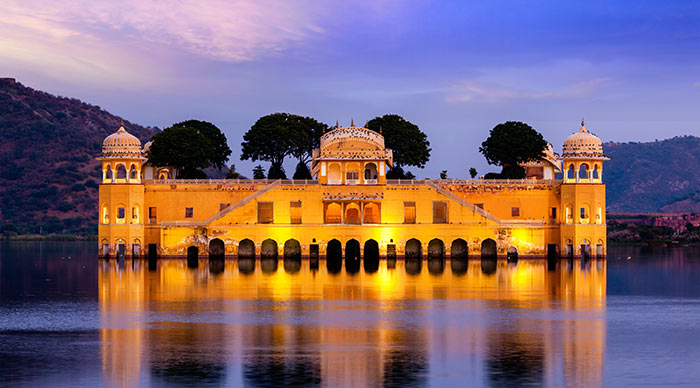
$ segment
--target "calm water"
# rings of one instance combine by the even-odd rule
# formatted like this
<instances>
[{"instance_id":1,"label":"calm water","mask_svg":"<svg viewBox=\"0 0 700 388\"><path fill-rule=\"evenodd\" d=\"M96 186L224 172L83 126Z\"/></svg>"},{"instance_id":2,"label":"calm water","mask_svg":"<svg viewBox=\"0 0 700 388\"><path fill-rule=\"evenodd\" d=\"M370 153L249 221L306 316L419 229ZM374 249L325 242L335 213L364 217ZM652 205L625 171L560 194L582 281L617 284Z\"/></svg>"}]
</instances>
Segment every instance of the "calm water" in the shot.
<instances>
[{"instance_id":1,"label":"calm water","mask_svg":"<svg viewBox=\"0 0 700 388\"><path fill-rule=\"evenodd\" d=\"M226 262L222 268L201 260L197 269L188 269L185 261L162 261L153 269L144 261L97 261L94 243L4 243L0 243L0 384L13 387L60 386L264 386L302 385L374 387L379 386L647 386L670 385L700 386L700 249L653 250L634 248L611 248L608 261L562 261L554 268L539 260L454 263L381 261L377 270L361 266L336 268L322 260L316 270L308 261Z\"/></svg>"}]
</instances>

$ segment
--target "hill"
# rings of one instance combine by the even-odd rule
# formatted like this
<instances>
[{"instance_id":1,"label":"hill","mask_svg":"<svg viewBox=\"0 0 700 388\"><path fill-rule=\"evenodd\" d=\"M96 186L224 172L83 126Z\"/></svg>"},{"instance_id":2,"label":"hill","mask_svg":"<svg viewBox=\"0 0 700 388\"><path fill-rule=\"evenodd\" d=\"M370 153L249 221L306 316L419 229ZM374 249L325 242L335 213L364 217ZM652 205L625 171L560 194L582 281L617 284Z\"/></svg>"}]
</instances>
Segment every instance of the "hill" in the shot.
<instances>
[{"instance_id":1,"label":"hill","mask_svg":"<svg viewBox=\"0 0 700 388\"><path fill-rule=\"evenodd\" d=\"M150 138L155 130L131 123L100 108L75 99L56 96L26 87L12 79L2 78L0 82L0 202L0 234L44 234L55 233L78 234L96 234L97 214L97 193L98 183L101 178L100 163L94 159L100 153L103 139L118 128L122 119L128 131L144 141Z\"/></svg>"},{"instance_id":2,"label":"hill","mask_svg":"<svg viewBox=\"0 0 700 388\"><path fill-rule=\"evenodd\" d=\"M684 136L660 141L641 143L604 143L604 154L612 159L605 165L603 179L607 186L607 196L608 212L687 212L700 210L700 138L692 136Z\"/></svg>"}]
</instances>

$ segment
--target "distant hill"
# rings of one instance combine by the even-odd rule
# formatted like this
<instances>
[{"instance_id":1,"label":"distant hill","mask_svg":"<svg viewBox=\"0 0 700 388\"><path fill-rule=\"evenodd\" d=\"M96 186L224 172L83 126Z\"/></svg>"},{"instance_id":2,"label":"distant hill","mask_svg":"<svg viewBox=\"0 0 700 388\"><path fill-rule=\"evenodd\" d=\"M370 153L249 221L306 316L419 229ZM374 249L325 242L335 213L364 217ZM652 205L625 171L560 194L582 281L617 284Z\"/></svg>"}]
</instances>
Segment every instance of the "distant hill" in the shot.
<instances>
[{"instance_id":1,"label":"distant hill","mask_svg":"<svg viewBox=\"0 0 700 388\"><path fill-rule=\"evenodd\" d=\"M0 77L0 234L37 234L41 233L96 234L97 214L97 188L101 175L99 162L94 159L101 151L101 144L105 137L118 129L122 119L128 131L144 141L150 138L154 130L131 123L100 108L75 99L56 96L26 87L12 79Z\"/></svg>"},{"instance_id":2,"label":"distant hill","mask_svg":"<svg viewBox=\"0 0 700 388\"><path fill-rule=\"evenodd\" d=\"M700 211L700 138L692 136L683 136L660 141L643 143L604 143L604 154L612 159L604 167L603 179L606 184L608 212L685 212Z\"/></svg>"}]
</instances>

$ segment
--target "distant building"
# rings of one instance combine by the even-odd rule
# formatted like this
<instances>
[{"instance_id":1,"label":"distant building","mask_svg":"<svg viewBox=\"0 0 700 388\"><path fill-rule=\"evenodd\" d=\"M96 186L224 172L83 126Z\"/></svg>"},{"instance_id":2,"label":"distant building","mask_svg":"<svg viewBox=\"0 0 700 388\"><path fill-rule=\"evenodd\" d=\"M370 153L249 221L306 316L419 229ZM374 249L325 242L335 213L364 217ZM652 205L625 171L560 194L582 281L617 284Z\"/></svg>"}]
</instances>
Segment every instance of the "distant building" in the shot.
<instances>
[{"instance_id":1,"label":"distant building","mask_svg":"<svg viewBox=\"0 0 700 388\"><path fill-rule=\"evenodd\" d=\"M601 140L586 130L582 123L580 130L565 139L561 158L549 146L545 161L526 165L530 178L522 180L387 180L386 173L393 163L393 152L385 147L383 135L366 128L353 126L336 129L322 135L319 149L314 150L310 169L317 180L176 180L176 170L148 165L139 140L122 127L104 140L101 158L103 175L99 193L99 226L100 256L141 256L147 254L168 257L200 255L255 257L344 255L348 256L463 257L502 255L534 255L604 256L606 252L605 187L602 181L603 156ZM559 171L564 179L553 179Z\"/></svg>"}]
</instances>

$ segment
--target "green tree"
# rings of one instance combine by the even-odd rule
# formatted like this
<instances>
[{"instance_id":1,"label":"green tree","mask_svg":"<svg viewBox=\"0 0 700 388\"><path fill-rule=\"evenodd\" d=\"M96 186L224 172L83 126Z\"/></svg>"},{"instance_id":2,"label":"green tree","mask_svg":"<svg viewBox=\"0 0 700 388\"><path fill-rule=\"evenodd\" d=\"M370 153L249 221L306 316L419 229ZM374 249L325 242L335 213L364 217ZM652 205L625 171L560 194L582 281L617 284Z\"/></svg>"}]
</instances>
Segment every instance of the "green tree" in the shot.
<instances>
[{"instance_id":1,"label":"green tree","mask_svg":"<svg viewBox=\"0 0 700 388\"><path fill-rule=\"evenodd\" d=\"M223 167L231 152L227 145L225 136L212 124L194 120L178 123L154 135L151 139L152 143L147 154L150 163L156 166L171 166L177 168L179 178L207 178L202 169L212 166L219 168Z\"/></svg>"},{"instance_id":2,"label":"green tree","mask_svg":"<svg viewBox=\"0 0 700 388\"><path fill-rule=\"evenodd\" d=\"M521 164L527 162L541 160L547 143L541 134L525 123L512 121L508 121L497 125L491 130L489 136L482 144L479 150L485 157L488 163L503 167L499 178L510 179L520 179L525 177L525 171ZM486 174L492 176L495 174Z\"/></svg>"},{"instance_id":3,"label":"green tree","mask_svg":"<svg viewBox=\"0 0 700 388\"><path fill-rule=\"evenodd\" d=\"M293 176L293 179L312 179L312 177L308 167L306 163L301 161L297 164L295 172Z\"/></svg>"},{"instance_id":4,"label":"green tree","mask_svg":"<svg viewBox=\"0 0 700 388\"><path fill-rule=\"evenodd\" d=\"M440 173L440 179L447 179L448 175L447 177L447 170L442 170Z\"/></svg>"},{"instance_id":5,"label":"green tree","mask_svg":"<svg viewBox=\"0 0 700 388\"><path fill-rule=\"evenodd\" d=\"M477 171L474 167L471 167L469 170L470 177L473 179L477 176L478 172Z\"/></svg>"},{"instance_id":6,"label":"green tree","mask_svg":"<svg viewBox=\"0 0 700 388\"><path fill-rule=\"evenodd\" d=\"M262 165L258 165L254 167L253 172L253 179L265 179L265 171Z\"/></svg>"},{"instance_id":7,"label":"green tree","mask_svg":"<svg viewBox=\"0 0 700 388\"><path fill-rule=\"evenodd\" d=\"M374 118L367 123L367 128L377 132L381 132L384 137L386 147L393 150L393 160L395 169L402 171L401 167L406 166L412 166L423 168L429 160L431 150L427 135L420 130L418 126L395 114L388 114L383 116Z\"/></svg>"},{"instance_id":8,"label":"green tree","mask_svg":"<svg viewBox=\"0 0 700 388\"><path fill-rule=\"evenodd\" d=\"M319 146L320 136L327 129L327 125L319 122L312 118L285 113L275 113L259 118L255 123L244 135L242 144L241 160L266 161L272 163L268 175L278 179L284 175L283 163L286 156L292 155L305 164L311 157L312 150Z\"/></svg>"},{"instance_id":9,"label":"green tree","mask_svg":"<svg viewBox=\"0 0 700 388\"><path fill-rule=\"evenodd\" d=\"M229 169L226 175L226 179L247 179L247 178L243 176L238 172L236 170L235 164L232 164Z\"/></svg>"}]
</instances>

